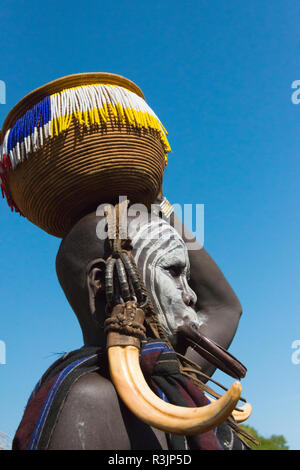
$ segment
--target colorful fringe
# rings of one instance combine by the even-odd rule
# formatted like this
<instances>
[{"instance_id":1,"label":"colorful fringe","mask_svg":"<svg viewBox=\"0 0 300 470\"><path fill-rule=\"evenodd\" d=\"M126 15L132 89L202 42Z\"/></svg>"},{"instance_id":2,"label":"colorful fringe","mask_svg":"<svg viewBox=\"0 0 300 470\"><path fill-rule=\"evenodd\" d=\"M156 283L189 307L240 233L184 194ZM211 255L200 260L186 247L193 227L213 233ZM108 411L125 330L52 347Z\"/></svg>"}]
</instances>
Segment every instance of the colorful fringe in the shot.
<instances>
[{"instance_id":1,"label":"colorful fringe","mask_svg":"<svg viewBox=\"0 0 300 470\"><path fill-rule=\"evenodd\" d=\"M156 115L143 99L134 93L122 87L113 85L90 85L67 89L45 98L17 120L13 127L6 132L0 150L0 180L2 195L6 198L11 209L20 213L9 192L6 173L10 169L15 169L21 163L33 152L41 148L46 140L62 133L69 128L74 118L79 125L92 126L103 126L110 118L108 108L110 108L115 119L122 124L129 124L134 127L154 130L158 133L164 149L167 163L167 153L171 151L167 138L167 132Z\"/></svg>"}]
</instances>

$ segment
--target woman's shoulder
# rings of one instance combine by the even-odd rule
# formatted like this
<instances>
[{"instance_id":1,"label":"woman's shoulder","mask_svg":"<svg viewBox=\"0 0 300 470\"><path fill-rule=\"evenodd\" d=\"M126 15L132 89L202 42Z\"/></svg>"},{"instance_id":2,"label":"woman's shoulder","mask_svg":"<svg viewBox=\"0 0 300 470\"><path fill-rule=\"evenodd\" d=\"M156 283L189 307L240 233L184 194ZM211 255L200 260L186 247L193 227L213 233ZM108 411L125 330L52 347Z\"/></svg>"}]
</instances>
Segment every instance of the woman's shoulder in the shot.
<instances>
[{"instance_id":1,"label":"woman's shoulder","mask_svg":"<svg viewBox=\"0 0 300 470\"><path fill-rule=\"evenodd\" d=\"M49 449L99 449L103 450L119 449L130 450L130 442L123 418L119 400L113 384L106 378L95 372L91 372L80 377L72 386L64 402L49 444Z\"/></svg>"}]
</instances>

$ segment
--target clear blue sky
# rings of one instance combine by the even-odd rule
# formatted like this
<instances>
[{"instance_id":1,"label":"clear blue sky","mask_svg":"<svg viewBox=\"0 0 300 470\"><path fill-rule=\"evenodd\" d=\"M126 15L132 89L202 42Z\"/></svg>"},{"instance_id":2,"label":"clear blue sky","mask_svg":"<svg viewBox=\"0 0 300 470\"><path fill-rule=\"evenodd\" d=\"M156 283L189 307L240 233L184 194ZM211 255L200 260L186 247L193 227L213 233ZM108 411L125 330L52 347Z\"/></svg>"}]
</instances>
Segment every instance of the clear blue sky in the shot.
<instances>
[{"instance_id":1,"label":"clear blue sky","mask_svg":"<svg viewBox=\"0 0 300 470\"><path fill-rule=\"evenodd\" d=\"M292 449L299 449L300 367L291 363L292 342L300 338L299 315L300 296L299 275L299 197L300 107L291 103L291 83L300 78L300 41L299 26L300 4L295 0L209 1L163 2L117 1L54 2L28 1L3 1L0 13L1 60L0 77L7 84L7 105L0 105L1 125L11 107L32 89L61 76L78 72L103 71L121 74L135 81L142 89L148 102L168 129L172 149L165 177L164 191L171 203L205 203L205 247L217 262L240 298L244 312L230 351L248 366L248 377L242 381L244 393L255 409L249 423L265 435L284 434ZM7 342L7 365L0 365L0 429L13 436L30 392L42 373L56 358L55 354L81 347L81 332L56 280L54 264L59 242L17 215L11 214L5 201L0 202L0 301L1 317L0 340ZM225 375L217 376L229 384Z\"/></svg>"}]
</instances>

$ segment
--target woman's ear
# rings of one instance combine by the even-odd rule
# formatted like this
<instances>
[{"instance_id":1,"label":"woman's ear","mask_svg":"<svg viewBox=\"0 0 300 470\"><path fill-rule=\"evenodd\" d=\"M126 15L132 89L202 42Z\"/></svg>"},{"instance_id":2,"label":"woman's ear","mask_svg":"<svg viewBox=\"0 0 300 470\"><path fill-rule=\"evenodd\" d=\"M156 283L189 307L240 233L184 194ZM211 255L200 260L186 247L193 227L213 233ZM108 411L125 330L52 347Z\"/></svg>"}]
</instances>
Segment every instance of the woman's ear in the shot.
<instances>
[{"instance_id":1,"label":"woman's ear","mask_svg":"<svg viewBox=\"0 0 300 470\"><path fill-rule=\"evenodd\" d=\"M87 273L86 277L88 289L89 301L90 308L91 314L94 314L96 310L96 298L100 293L104 292L105 282L105 273L106 265L105 260L101 259L96 259L91 262L87 267Z\"/></svg>"}]
</instances>

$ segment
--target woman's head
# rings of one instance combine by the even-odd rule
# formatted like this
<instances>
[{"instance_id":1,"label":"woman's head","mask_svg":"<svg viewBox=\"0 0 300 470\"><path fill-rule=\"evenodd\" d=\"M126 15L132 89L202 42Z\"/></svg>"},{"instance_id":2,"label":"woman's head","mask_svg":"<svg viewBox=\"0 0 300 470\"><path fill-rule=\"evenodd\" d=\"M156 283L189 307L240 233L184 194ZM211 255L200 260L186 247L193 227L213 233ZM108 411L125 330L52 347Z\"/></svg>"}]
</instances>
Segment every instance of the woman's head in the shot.
<instances>
[{"instance_id":1,"label":"woman's head","mask_svg":"<svg viewBox=\"0 0 300 470\"><path fill-rule=\"evenodd\" d=\"M174 229L165 221L157 217L145 215L141 218L133 215L128 216L128 234L132 241L133 249L132 253L135 259L153 303L160 322L168 335L172 336L178 327L191 322L195 323L199 322L199 318L195 310L196 296L188 284L189 272L189 261L187 249L182 239ZM85 343L104 341L103 324L105 317L104 273L106 268L103 260L107 259L110 253L107 236L99 238L98 224L103 222L103 218L93 213L84 217L77 223L63 240L57 256L56 264L58 279L70 304L77 316L83 332Z\"/></svg>"}]
</instances>

